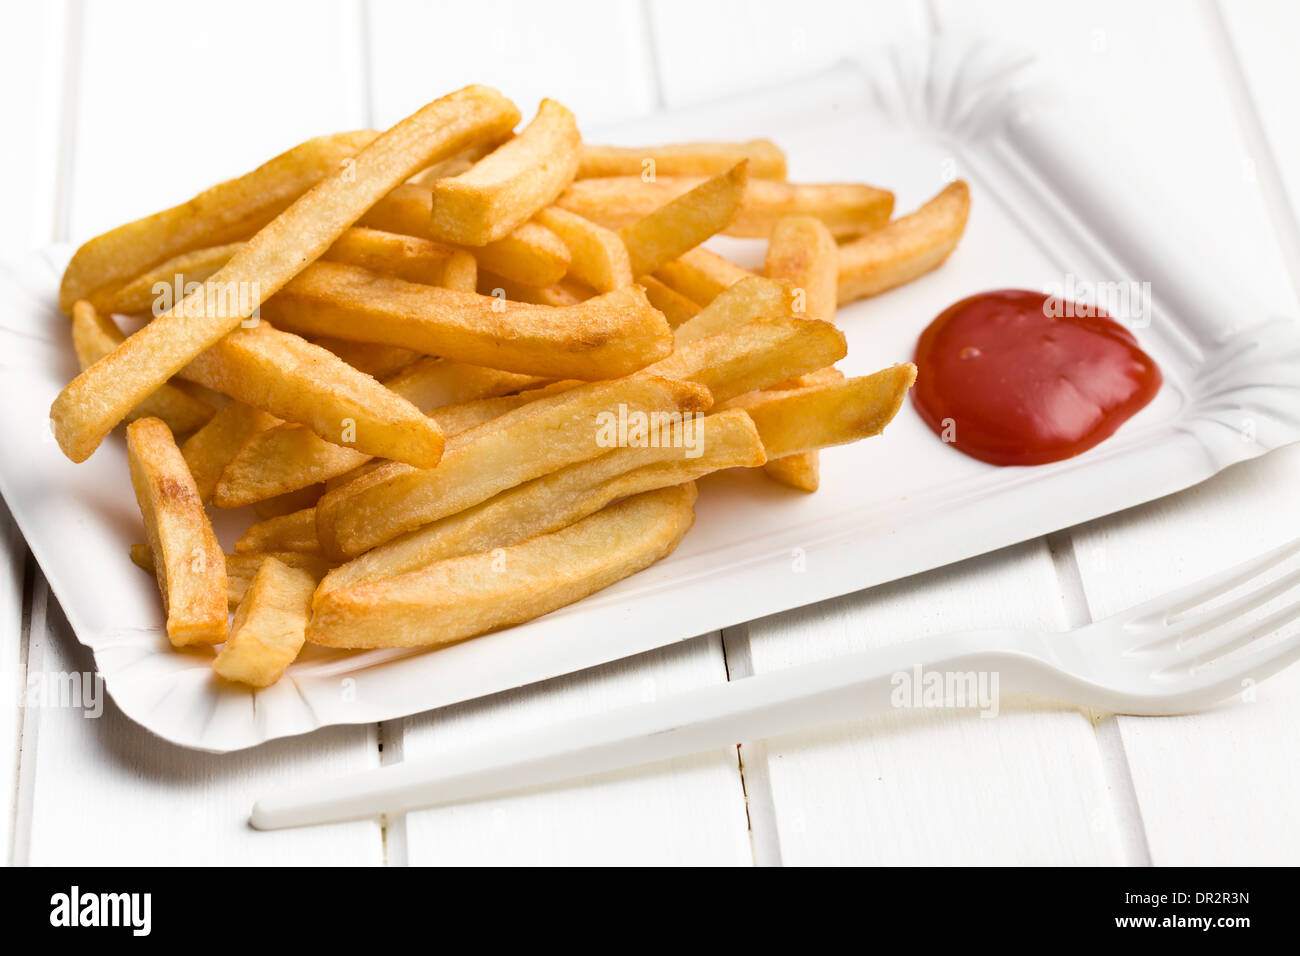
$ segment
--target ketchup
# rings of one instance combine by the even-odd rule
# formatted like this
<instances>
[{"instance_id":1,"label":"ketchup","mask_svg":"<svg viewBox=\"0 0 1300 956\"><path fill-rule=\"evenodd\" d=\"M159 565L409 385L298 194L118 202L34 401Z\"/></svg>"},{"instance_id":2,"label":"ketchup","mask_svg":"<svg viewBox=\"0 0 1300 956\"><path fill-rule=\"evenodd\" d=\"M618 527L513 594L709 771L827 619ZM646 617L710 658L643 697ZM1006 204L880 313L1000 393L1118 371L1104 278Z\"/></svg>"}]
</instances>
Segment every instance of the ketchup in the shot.
<instances>
[{"instance_id":1,"label":"ketchup","mask_svg":"<svg viewBox=\"0 0 1300 956\"><path fill-rule=\"evenodd\" d=\"M1001 290L971 296L945 309L921 335L916 350L917 382L911 397L920 415L936 434L970 456L998 465L1037 465L1066 459L1096 446L1152 400L1162 384L1162 374L1131 333L1095 307L1075 305L1033 291Z\"/></svg>"}]
</instances>

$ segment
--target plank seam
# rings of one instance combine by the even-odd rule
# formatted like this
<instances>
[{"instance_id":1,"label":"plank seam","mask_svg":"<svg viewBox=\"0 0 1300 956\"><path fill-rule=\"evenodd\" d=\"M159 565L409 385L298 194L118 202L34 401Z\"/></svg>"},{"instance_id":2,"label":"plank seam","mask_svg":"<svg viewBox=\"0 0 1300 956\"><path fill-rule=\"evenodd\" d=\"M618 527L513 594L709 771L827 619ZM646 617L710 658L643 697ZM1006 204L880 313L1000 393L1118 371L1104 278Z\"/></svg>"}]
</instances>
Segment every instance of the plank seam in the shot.
<instances>
[{"instance_id":1,"label":"plank seam","mask_svg":"<svg viewBox=\"0 0 1300 956\"><path fill-rule=\"evenodd\" d=\"M1089 708L1084 711L1094 732L1112 815L1118 827L1118 840L1126 865L1151 866L1152 860L1133 774L1115 715L1102 713ZM1086 591L1071 532L1067 530L1048 535L1045 540L1059 587L1067 625L1077 629L1094 621L1088 602Z\"/></svg>"},{"instance_id":2,"label":"plank seam","mask_svg":"<svg viewBox=\"0 0 1300 956\"><path fill-rule=\"evenodd\" d=\"M1257 185L1264 199L1267 212L1294 294L1300 300L1300 226L1279 165L1253 97L1240 57L1219 3L1214 0L1202 0L1201 10L1227 96L1236 117L1240 133L1255 169Z\"/></svg>"},{"instance_id":3,"label":"plank seam","mask_svg":"<svg viewBox=\"0 0 1300 956\"><path fill-rule=\"evenodd\" d=\"M769 767L769 757L766 742L760 739L737 744L737 766L742 789L752 859L755 866L769 867L782 865L781 848ZM723 629L719 634L727 682L753 676L754 670L747 623Z\"/></svg>"},{"instance_id":4,"label":"plank seam","mask_svg":"<svg viewBox=\"0 0 1300 956\"><path fill-rule=\"evenodd\" d=\"M60 139L55 180L54 241L67 241L70 237L72 202L72 187L76 154L76 125L79 109L82 48L85 18L84 0L71 0L66 24L61 112L59 128Z\"/></svg>"},{"instance_id":5,"label":"plank seam","mask_svg":"<svg viewBox=\"0 0 1300 956\"><path fill-rule=\"evenodd\" d=\"M640 7L643 34L651 76L651 82L654 98L654 112L663 112L667 106L660 60L660 51L649 0L642 0Z\"/></svg>"},{"instance_id":6,"label":"plank seam","mask_svg":"<svg viewBox=\"0 0 1300 956\"><path fill-rule=\"evenodd\" d=\"M18 689L21 696L18 760L9 862L11 866L27 866L30 858L31 831L36 769L36 757L39 735L39 709L25 706L26 691L34 653L44 653L44 637L48 630L49 588L33 558L29 554L24 593L25 612L21 637L22 655L21 665L22 683Z\"/></svg>"}]
</instances>

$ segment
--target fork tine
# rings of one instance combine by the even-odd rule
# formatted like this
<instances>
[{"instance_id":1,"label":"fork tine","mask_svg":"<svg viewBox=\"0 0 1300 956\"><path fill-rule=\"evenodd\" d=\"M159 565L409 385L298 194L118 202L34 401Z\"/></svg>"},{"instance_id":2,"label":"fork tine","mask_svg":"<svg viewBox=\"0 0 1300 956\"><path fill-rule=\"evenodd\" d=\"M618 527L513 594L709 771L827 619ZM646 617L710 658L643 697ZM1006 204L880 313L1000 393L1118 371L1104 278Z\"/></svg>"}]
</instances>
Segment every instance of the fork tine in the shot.
<instances>
[{"instance_id":1,"label":"fork tine","mask_svg":"<svg viewBox=\"0 0 1300 956\"><path fill-rule=\"evenodd\" d=\"M1286 640L1244 659L1233 670L1222 673L1206 673L1200 688L1221 687L1225 693L1231 688L1235 688L1234 692L1239 691L1242 681L1247 679L1260 682L1300 659L1300 632Z\"/></svg>"},{"instance_id":2,"label":"fork tine","mask_svg":"<svg viewBox=\"0 0 1300 956\"><path fill-rule=\"evenodd\" d=\"M1288 559L1300 551L1300 537L1279 547L1233 567L1151 600L1119 614L1114 618L1130 628L1141 627L1153 624L1162 625L1171 617L1226 593Z\"/></svg>"},{"instance_id":3,"label":"fork tine","mask_svg":"<svg viewBox=\"0 0 1300 956\"><path fill-rule=\"evenodd\" d=\"M1193 655L1186 656L1167 667L1161 669L1161 674L1185 670L1194 670L1275 632L1300 617L1300 601L1294 601L1258 621L1244 622L1220 635L1216 635L1210 643L1201 645Z\"/></svg>"},{"instance_id":4,"label":"fork tine","mask_svg":"<svg viewBox=\"0 0 1300 956\"><path fill-rule=\"evenodd\" d=\"M1174 615L1169 618L1169 634L1145 644L1132 653L1148 654L1166 651L1172 647L1179 647L1190 638L1216 628L1256 609L1300 584L1300 568L1281 578L1215 608L1195 612L1187 616Z\"/></svg>"}]
</instances>

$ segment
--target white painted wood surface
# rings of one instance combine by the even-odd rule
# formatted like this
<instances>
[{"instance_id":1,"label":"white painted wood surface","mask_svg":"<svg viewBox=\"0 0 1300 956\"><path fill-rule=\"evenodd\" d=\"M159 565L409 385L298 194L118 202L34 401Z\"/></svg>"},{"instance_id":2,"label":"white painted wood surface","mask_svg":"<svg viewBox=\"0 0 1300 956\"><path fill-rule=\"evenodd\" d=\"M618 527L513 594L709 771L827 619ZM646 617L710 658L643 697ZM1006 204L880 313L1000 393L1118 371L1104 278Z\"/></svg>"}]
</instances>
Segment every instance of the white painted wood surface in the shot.
<instances>
[{"instance_id":1,"label":"white painted wood surface","mask_svg":"<svg viewBox=\"0 0 1300 956\"><path fill-rule=\"evenodd\" d=\"M477 804L410 814L404 819L261 835L243 824L253 797L277 785L487 741L519 726L562 720L841 652L990 623L1062 627L1107 614L1300 532L1292 490L1300 478L1300 448L1236 467L1192 491L996 554L512 693L377 727L341 728L223 758L189 753L158 742L112 709L95 721L70 708L20 707L28 679L89 669L89 657L68 631L6 516L0 519L0 776L3 843L12 863L714 863L1095 863L1294 862L1300 855L1299 670L1260 686L1251 703L1199 717L1143 722L1009 701L996 721L949 713L893 715ZM238 0L220 5L66 0L0 6L0 33L11 41L0 65L0 121L11 136L0 156L0 253L14 254L58 238L78 240L174 201L319 130L388 124L438 92L472 81L499 84L528 111L545 95L562 99L591 127L809 73L881 43L941 28L991 32L1041 53L1076 108L1103 116L1108 134L1160 183L1206 205L1206 227L1219 235L1225 281L1242 285L1263 308L1296 315L1300 275L1300 124L1291 105L1300 70L1292 51L1300 20L1286 0L1226 0L1222 4L1118 0L1065 4L1014 2L614 2L431 4L393 0L301 2Z\"/></svg>"}]
</instances>

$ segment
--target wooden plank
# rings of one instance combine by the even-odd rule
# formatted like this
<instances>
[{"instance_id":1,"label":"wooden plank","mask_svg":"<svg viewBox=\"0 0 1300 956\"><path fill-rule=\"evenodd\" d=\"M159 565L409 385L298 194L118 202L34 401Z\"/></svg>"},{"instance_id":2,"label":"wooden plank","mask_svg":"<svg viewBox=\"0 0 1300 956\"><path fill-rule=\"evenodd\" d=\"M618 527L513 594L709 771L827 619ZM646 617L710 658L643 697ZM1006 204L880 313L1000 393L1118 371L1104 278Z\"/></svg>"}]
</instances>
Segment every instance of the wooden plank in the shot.
<instances>
[{"instance_id":1,"label":"wooden plank","mask_svg":"<svg viewBox=\"0 0 1300 956\"><path fill-rule=\"evenodd\" d=\"M1279 198L1260 194L1260 163L1241 139L1243 102L1234 98L1231 79L1222 72L1217 20L1200 16L1204 8L1107 2L1080 6L1003 3L980 5L979 21L1038 50L1068 84L1073 108L1105 117L1108 141L1132 144L1133 161L1169 188L1194 197L1213 184L1215 234L1221 234L1223 280L1246 292L1242 306L1296 314L1296 300L1272 229L1269 207ZM1112 717L1101 724L1116 727L1152 861L1157 864L1262 863L1294 860L1300 839L1295 809L1300 781L1293 761L1278 758L1294 752L1300 673L1293 669L1258 688L1256 702L1198 716L1152 720ZM1074 530L1074 555L1092 615L1100 618L1231 564L1297 534L1300 526L1292 492L1300 475L1300 451L1289 449L1234 467L1195 489ZM1289 51L1251 46L1244 57L1259 74L1275 78L1295 69ZM1295 137L1293 117L1279 117L1269 128L1271 143ZM1250 31L1284 34L1271 19L1265 23L1242 11L1240 19L1253 21ZM958 4L943 4L940 12L958 22L970 13ZM1269 68L1252 61L1271 55L1287 61ZM1187 130L1196 130L1194 149Z\"/></svg>"},{"instance_id":2,"label":"wooden plank","mask_svg":"<svg viewBox=\"0 0 1300 956\"><path fill-rule=\"evenodd\" d=\"M921 0L860 0L851 4L830 0L802 0L797 5L781 0L726 0L702 4L693 0L660 0L649 5L653 40L659 56L665 106L676 107L698 103L736 93L774 85L823 70L844 59L866 54L880 44L923 36L929 22Z\"/></svg>"},{"instance_id":3,"label":"wooden plank","mask_svg":"<svg viewBox=\"0 0 1300 956\"><path fill-rule=\"evenodd\" d=\"M233 4L214 9L162 3L86 4L79 86L69 99L75 156L67 195L72 232L80 237L185 198L220 176L241 172L295 141L321 131L361 125L360 64L354 4ZM245 825L254 798L287 782L366 769L379 762L374 727L342 728L225 757L182 751L152 737L109 705L97 720L47 694L41 706L26 708L14 860L34 864L381 863L383 856L381 828L369 821L299 832L257 833ZM42 579L33 588L28 675L44 688L72 678L93 680L93 660L69 630ZM148 37L149 55L137 55Z\"/></svg>"},{"instance_id":4,"label":"wooden plank","mask_svg":"<svg viewBox=\"0 0 1300 956\"><path fill-rule=\"evenodd\" d=\"M580 0L527 4L498 0L468 4L430 4L412 0L371 4L369 12L370 59L374 113L377 123L390 124L430 100L469 83L492 84L515 101L528 119L542 96L557 99L573 110L584 129L649 113L655 107L654 68L646 42L640 6L632 3L593 3Z\"/></svg>"},{"instance_id":5,"label":"wooden plank","mask_svg":"<svg viewBox=\"0 0 1300 956\"><path fill-rule=\"evenodd\" d=\"M406 814L407 854L411 864L612 865L750 865L744 797L734 748L719 751L575 781L522 794ZM718 637L710 635L606 666L407 720L403 742L405 759L428 758L457 748L480 746L523 727L533 728L575 718L596 719L611 710L726 680Z\"/></svg>"}]
</instances>

